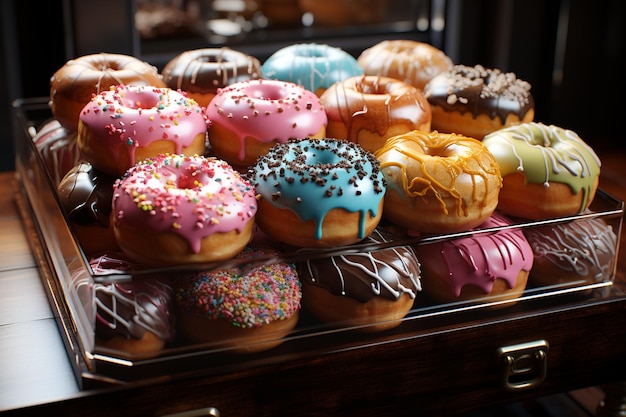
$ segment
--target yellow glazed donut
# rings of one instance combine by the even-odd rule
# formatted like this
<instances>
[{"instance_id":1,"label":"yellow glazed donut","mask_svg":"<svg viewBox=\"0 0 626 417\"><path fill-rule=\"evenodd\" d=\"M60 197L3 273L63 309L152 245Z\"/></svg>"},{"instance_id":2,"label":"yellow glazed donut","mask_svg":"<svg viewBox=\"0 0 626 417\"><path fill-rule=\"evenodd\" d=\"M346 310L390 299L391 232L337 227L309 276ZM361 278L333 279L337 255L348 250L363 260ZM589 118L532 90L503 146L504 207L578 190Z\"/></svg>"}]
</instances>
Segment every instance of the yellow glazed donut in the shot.
<instances>
[{"instance_id":1,"label":"yellow glazed donut","mask_svg":"<svg viewBox=\"0 0 626 417\"><path fill-rule=\"evenodd\" d=\"M383 215L392 222L415 232L441 233L467 230L479 225L489 218L496 208L502 181L498 164L486 147L478 140L458 135L414 131L388 139L383 147L375 153L387 184Z\"/></svg>"},{"instance_id":2,"label":"yellow glazed donut","mask_svg":"<svg viewBox=\"0 0 626 417\"><path fill-rule=\"evenodd\" d=\"M575 132L551 125L531 122L499 130L485 137L483 143L498 161L503 179L503 187L499 196L498 210L510 215L530 219L543 219L578 214L587 209L593 200L598 186L601 163L597 155Z\"/></svg>"}]
</instances>

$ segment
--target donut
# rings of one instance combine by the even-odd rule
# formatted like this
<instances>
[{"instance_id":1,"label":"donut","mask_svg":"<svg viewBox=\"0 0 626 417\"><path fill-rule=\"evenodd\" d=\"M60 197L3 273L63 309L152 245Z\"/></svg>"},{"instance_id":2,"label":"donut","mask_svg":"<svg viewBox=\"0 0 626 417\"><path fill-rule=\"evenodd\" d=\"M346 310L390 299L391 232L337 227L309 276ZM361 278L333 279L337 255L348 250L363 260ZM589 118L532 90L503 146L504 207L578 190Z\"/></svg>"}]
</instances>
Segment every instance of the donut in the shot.
<instances>
[{"instance_id":1,"label":"donut","mask_svg":"<svg viewBox=\"0 0 626 417\"><path fill-rule=\"evenodd\" d=\"M292 82L302 86L306 89L313 92L319 97L325 90L336 82L339 82L351 77L363 74L363 70L352 55L340 48L323 44L309 43L300 43L287 46L274 52L262 65L262 73L264 78L273 79Z\"/></svg>"},{"instance_id":2,"label":"donut","mask_svg":"<svg viewBox=\"0 0 626 417\"><path fill-rule=\"evenodd\" d=\"M113 228L118 244L131 260L148 265L170 265L220 261L231 258L241 251L251 240L256 210L256 202L254 188L225 162L212 157L173 155L161 155L138 163L114 184L112 204Z\"/></svg>"},{"instance_id":3,"label":"donut","mask_svg":"<svg viewBox=\"0 0 626 417\"><path fill-rule=\"evenodd\" d=\"M357 61L366 75L383 76L393 78L407 83L423 91L427 82L440 73L447 70L453 66L452 60L441 50L427 43L410 40L384 40L366 49L358 56Z\"/></svg>"},{"instance_id":4,"label":"donut","mask_svg":"<svg viewBox=\"0 0 626 417\"><path fill-rule=\"evenodd\" d=\"M367 151L374 152L384 145L385 139L414 130L430 131L431 123L431 112L429 104L418 89L406 83L388 77L370 76L356 76L337 83L328 88L320 98L328 117L327 136L339 139L344 139L357 143Z\"/></svg>"},{"instance_id":5,"label":"donut","mask_svg":"<svg viewBox=\"0 0 626 417\"><path fill-rule=\"evenodd\" d=\"M88 255L93 255L100 252L115 250L119 250L114 234L111 219L111 205L113 193L113 185L116 178L104 174L94 169L92 165L87 162L80 162L69 171L58 184L57 193L60 204L66 215L69 224L82 250Z\"/></svg>"},{"instance_id":6,"label":"donut","mask_svg":"<svg viewBox=\"0 0 626 417\"><path fill-rule=\"evenodd\" d=\"M498 210L513 216L534 220L558 217L582 213L593 202L599 181L601 162L593 149L580 138L575 132L552 125L531 122L498 130L486 136L482 142L498 162L503 179L503 186L499 197Z\"/></svg>"},{"instance_id":7,"label":"donut","mask_svg":"<svg viewBox=\"0 0 626 417\"><path fill-rule=\"evenodd\" d=\"M461 134L481 140L486 135L501 128L527 122L532 122L534 118L534 100L531 93L531 84L518 78L511 72L503 72L498 69L488 69L480 65L473 66L455 65L454 67L434 77L424 88L424 94L432 108L432 129L440 132Z\"/></svg>"},{"instance_id":8,"label":"donut","mask_svg":"<svg viewBox=\"0 0 626 417\"><path fill-rule=\"evenodd\" d=\"M80 154L77 147L77 135L76 131L70 131L61 125L57 119L49 119L44 122L33 137L33 142L45 165L53 184L56 186L61 180L80 160Z\"/></svg>"},{"instance_id":9,"label":"donut","mask_svg":"<svg viewBox=\"0 0 626 417\"><path fill-rule=\"evenodd\" d=\"M96 348L101 351L114 351L117 356L145 359L156 356L162 351L166 344L173 341L175 336L174 292L168 279L164 277L145 277L128 279L98 280L93 283L93 290L96 313L95 329L96 341ZM129 271L138 267L117 251L94 256L89 261L94 273L104 276Z\"/></svg>"},{"instance_id":10,"label":"donut","mask_svg":"<svg viewBox=\"0 0 626 417\"><path fill-rule=\"evenodd\" d=\"M537 286L572 284L592 284L608 282L614 277L617 248L617 236L613 228L600 218L582 218L566 222L525 228L524 233L534 253L535 263L529 278L529 282Z\"/></svg>"},{"instance_id":11,"label":"donut","mask_svg":"<svg viewBox=\"0 0 626 417\"><path fill-rule=\"evenodd\" d=\"M179 92L168 88L121 86L117 86L96 96L83 109L80 116L77 144L83 158L106 174L120 176L138 161L164 153L172 153L190 155L203 155L206 150L207 120L202 107Z\"/></svg>"},{"instance_id":12,"label":"donut","mask_svg":"<svg viewBox=\"0 0 626 417\"><path fill-rule=\"evenodd\" d=\"M163 68L162 72L163 80L169 88L185 91L189 97L193 99L203 107L207 107L219 88L241 81L261 78L262 74L260 61L256 58L242 52L225 47L219 48L204 48L185 51L171 59Z\"/></svg>"},{"instance_id":13,"label":"donut","mask_svg":"<svg viewBox=\"0 0 626 417\"><path fill-rule=\"evenodd\" d=\"M464 237L447 239L414 245L414 248L422 267L422 284L424 293L435 302L444 303L482 299L488 296L490 301L515 300L522 295L527 286L529 273L533 269L534 253L520 228L506 229L514 222L501 214L495 213L474 230L478 233ZM506 227L503 229L492 230L499 227Z\"/></svg>"},{"instance_id":14,"label":"donut","mask_svg":"<svg viewBox=\"0 0 626 417\"><path fill-rule=\"evenodd\" d=\"M358 326L361 331L380 331L396 327L411 309L421 287L420 280L420 265L411 246L400 246L366 252L357 252L344 255L308 260L298 263L298 271L302 286L303 295L302 302L304 308L323 321L342 326ZM393 235L378 227L362 243L378 244L393 241Z\"/></svg>"},{"instance_id":15,"label":"donut","mask_svg":"<svg viewBox=\"0 0 626 417\"><path fill-rule=\"evenodd\" d=\"M295 266L287 263L278 263L258 266L242 270L238 268L208 272L196 272L176 278L174 282L178 329L182 335L191 341L199 343L211 343L217 347L225 347L236 353L249 353L267 350L279 345L296 325L299 317L300 303L302 297L300 284ZM248 246L237 257L243 259L251 259L273 253L269 248L259 249Z\"/></svg>"},{"instance_id":16,"label":"donut","mask_svg":"<svg viewBox=\"0 0 626 417\"><path fill-rule=\"evenodd\" d=\"M383 212L386 219L397 225L418 233L449 233L472 229L487 220L495 211L502 182L499 166L494 158L484 145L478 140L460 135L431 132L414 131L387 139L385 146L374 154L378 160L387 185Z\"/></svg>"},{"instance_id":17,"label":"donut","mask_svg":"<svg viewBox=\"0 0 626 417\"><path fill-rule=\"evenodd\" d=\"M236 167L250 167L260 155L264 154L276 143L283 143L292 138L324 138L326 133L327 116L317 96L312 92L294 83L275 80L258 79L236 83L220 90L207 109L207 115L211 122L209 133L212 153Z\"/></svg>"},{"instance_id":18,"label":"donut","mask_svg":"<svg viewBox=\"0 0 626 417\"><path fill-rule=\"evenodd\" d=\"M385 191L385 185L376 160L373 155L351 142L325 138L321 139L296 139L273 146L267 154L260 157L246 175L259 195L256 221L260 228L270 237L286 244L303 247L331 247L351 244L366 238L380 222Z\"/></svg>"},{"instance_id":19,"label":"donut","mask_svg":"<svg viewBox=\"0 0 626 417\"><path fill-rule=\"evenodd\" d=\"M50 108L54 117L60 122L62 126L71 131L78 131L79 116L84 106L89 103L93 95L97 95L113 86L122 85L129 85L166 87L156 67L135 57L123 54L97 53L82 56L69 60L53 74L50 80Z\"/></svg>"}]
</instances>

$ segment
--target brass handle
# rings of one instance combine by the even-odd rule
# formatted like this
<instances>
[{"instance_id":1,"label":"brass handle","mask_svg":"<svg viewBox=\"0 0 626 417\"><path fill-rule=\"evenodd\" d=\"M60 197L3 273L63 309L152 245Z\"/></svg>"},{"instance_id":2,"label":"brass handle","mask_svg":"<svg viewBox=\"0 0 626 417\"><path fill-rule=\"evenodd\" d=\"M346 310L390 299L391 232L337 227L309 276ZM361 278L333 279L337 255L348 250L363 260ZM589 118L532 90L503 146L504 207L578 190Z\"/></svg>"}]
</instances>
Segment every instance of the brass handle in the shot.
<instances>
[{"instance_id":1,"label":"brass handle","mask_svg":"<svg viewBox=\"0 0 626 417\"><path fill-rule=\"evenodd\" d=\"M502 367L502 381L505 388L510 391L528 389L538 386L544 381L547 374L547 353L549 349L548 341L543 340L502 347L498 349L499 356Z\"/></svg>"}]
</instances>

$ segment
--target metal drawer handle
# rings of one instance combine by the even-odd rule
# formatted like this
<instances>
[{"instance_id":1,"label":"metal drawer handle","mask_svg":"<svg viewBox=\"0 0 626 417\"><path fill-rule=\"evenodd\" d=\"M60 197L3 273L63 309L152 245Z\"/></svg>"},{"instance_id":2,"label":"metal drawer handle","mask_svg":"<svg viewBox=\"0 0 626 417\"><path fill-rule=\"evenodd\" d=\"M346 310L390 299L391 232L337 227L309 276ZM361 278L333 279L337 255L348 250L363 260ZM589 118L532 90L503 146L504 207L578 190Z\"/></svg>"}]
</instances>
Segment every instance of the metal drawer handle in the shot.
<instances>
[{"instance_id":1,"label":"metal drawer handle","mask_svg":"<svg viewBox=\"0 0 626 417\"><path fill-rule=\"evenodd\" d=\"M505 388L512 391L532 388L541 384L545 379L547 372L547 353L549 349L548 341L543 340L502 347L498 349L499 356L502 367L502 381Z\"/></svg>"},{"instance_id":2,"label":"metal drawer handle","mask_svg":"<svg viewBox=\"0 0 626 417\"><path fill-rule=\"evenodd\" d=\"M200 417L204 416L215 417L220 417L220 413L218 409L213 407L204 408L187 411L182 412L178 413L168 414L160 417Z\"/></svg>"}]
</instances>

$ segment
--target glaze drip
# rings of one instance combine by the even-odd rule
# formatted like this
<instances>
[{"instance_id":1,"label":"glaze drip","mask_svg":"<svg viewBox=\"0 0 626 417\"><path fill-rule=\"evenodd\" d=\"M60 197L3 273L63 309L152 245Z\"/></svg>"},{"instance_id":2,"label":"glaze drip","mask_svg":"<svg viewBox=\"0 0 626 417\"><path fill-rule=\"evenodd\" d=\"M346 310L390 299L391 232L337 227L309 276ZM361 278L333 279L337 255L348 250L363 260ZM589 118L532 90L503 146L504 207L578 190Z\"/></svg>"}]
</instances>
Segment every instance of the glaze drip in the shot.
<instances>
[{"instance_id":1,"label":"glaze drip","mask_svg":"<svg viewBox=\"0 0 626 417\"><path fill-rule=\"evenodd\" d=\"M260 196L276 207L293 211L302 221L314 220L316 225L316 239L322 240L322 222L327 213L336 208L343 208L347 212L360 212L359 238L363 239L367 212L375 217L386 189L382 174L379 170L379 164L372 154L363 150L357 145L351 142L328 139L313 140L309 139L298 139L275 145L268 154L261 156L247 174Z\"/></svg>"},{"instance_id":2,"label":"glaze drip","mask_svg":"<svg viewBox=\"0 0 626 417\"><path fill-rule=\"evenodd\" d=\"M415 300L417 292L421 290L420 275L420 265L412 248L408 246L402 246L386 249L305 261L299 264L300 279L306 280L312 284L326 289L333 294L353 298L364 303L375 297L383 297L393 301L398 299L404 294ZM362 243L382 243L391 241L392 237L388 232L378 228Z\"/></svg>"},{"instance_id":3,"label":"glaze drip","mask_svg":"<svg viewBox=\"0 0 626 417\"><path fill-rule=\"evenodd\" d=\"M564 223L525 230L525 234L533 249L536 259L545 259L565 271L570 271L580 276L591 276L596 283L611 280L616 252L617 237L613 229L601 220L592 218L593 219L576 220L569 223Z\"/></svg>"},{"instance_id":4,"label":"glaze drip","mask_svg":"<svg viewBox=\"0 0 626 417\"><path fill-rule=\"evenodd\" d=\"M483 143L495 157L498 162L503 176L516 173L522 173L527 183L543 184L548 187L550 182L562 183L568 185L574 194L583 193L580 211L584 210L589 204L589 199L593 192L600 170L601 163L597 155L575 132L552 125L547 125L535 122L530 122L502 129L485 136Z\"/></svg>"}]
</instances>

